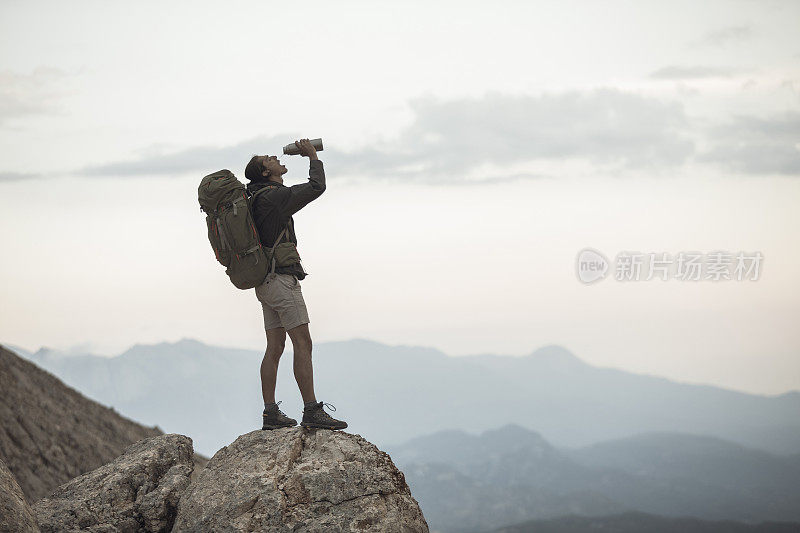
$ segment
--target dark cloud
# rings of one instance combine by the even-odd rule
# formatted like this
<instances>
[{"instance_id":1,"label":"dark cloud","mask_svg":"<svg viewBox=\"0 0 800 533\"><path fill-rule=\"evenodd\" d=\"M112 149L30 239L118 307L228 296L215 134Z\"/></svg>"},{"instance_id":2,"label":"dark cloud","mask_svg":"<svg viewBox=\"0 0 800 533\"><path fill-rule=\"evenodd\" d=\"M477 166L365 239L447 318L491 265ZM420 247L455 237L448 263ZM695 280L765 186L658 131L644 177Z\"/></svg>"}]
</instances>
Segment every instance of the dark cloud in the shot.
<instances>
[{"instance_id":1,"label":"dark cloud","mask_svg":"<svg viewBox=\"0 0 800 533\"><path fill-rule=\"evenodd\" d=\"M702 66L667 66L651 73L648 77L656 79L678 80L711 78L720 77L730 77L744 71L738 69L714 67Z\"/></svg>"},{"instance_id":2,"label":"dark cloud","mask_svg":"<svg viewBox=\"0 0 800 533\"><path fill-rule=\"evenodd\" d=\"M712 129L709 133L710 149L698 155L699 160L718 164L737 173L752 174L771 174L800 175L800 112L786 112L769 117L737 116L728 123Z\"/></svg>"},{"instance_id":3,"label":"dark cloud","mask_svg":"<svg viewBox=\"0 0 800 533\"><path fill-rule=\"evenodd\" d=\"M696 46L724 46L730 43L742 42L748 40L753 36L754 32L753 28L749 25L737 25L723 28L706 33L703 37L693 43Z\"/></svg>"}]
</instances>

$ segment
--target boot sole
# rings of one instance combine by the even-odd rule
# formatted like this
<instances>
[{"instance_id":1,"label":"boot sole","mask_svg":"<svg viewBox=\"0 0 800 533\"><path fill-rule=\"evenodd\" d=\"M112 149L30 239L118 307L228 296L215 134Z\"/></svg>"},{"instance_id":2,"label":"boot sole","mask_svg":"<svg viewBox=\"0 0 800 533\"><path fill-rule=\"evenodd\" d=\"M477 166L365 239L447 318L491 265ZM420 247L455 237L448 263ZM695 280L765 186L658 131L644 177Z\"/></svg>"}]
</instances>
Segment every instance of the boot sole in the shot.
<instances>
[{"instance_id":1,"label":"boot sole","mask_svg":"<svg viewBox=\"0 0 800 533\"><path fill-rule=\"evenodd\" d=\"M348 426L340 427L335 427L323 425L307 423L301 423L300 426L311 429L322 429L337 430L346 429L347 427Z\"/></svg>"},{"instance_id":2,"label":"boot sole","mask_svg":"<svg viewBox=\"0 0 800 533\"><path fill-rule=\"evenodd\" d=\"M262 430L268 430L286 428L290 427L294 427L298 424L291 424L289 425L264 425L262 426Z\"/></svg>"}]
</instances>

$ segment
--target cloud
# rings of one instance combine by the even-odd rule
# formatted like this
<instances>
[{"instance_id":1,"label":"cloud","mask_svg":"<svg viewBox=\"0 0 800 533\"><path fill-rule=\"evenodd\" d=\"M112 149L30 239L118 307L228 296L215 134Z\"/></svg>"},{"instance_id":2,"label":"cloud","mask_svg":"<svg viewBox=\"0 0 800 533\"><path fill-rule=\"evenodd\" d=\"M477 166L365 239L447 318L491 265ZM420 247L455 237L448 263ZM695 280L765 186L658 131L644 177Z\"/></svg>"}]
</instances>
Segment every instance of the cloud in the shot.
<instances>
[{"instance_id":1,"label":"cloud","mask_svg":"<svg viewBox=\"0 0 800 533\"><path fill-rule=\"evenodd\" d=\"M711 129L708 136L711 141L711 147L706 151L698 155L698 160L715 163L734 172L745 174L769 174L800 175L800 112L785 112L767 117L743 116L736 116L726 124Z\"/></svg>"},{"instance_id":2,"label":"cloud","mask_svg":"<svg viewBox=\"0 0 800 533\"><path fill-rule=\"evenodd\" d=\"M656 79L678 80L691 79L697 79L721 77L730 77L743 72L741 69L701 66L667 66L651 73L648 77Z\"/></svg>"},{"instance_id":3,"label":"cloud","mask_svg":"<svg viewBox=\"0 0 800 533\"><path fill-rule=\"evenodd\" d=\"M440 182L476 180L481 178L467 175L480 166L505 167L539 161L557 162L566 159L578 159L600 164L634 167L679 165L693 153L693 146L685 134L687 120L680 105L612 89L599 89L588 92L571 92L533 96L514 96L495 94L476 99L444 100L423 97L409 103L415 120L394 139L374 142L370 147L348 152L329 147L325 153L325 160L341 174L368 175L372 177L436 179ZM172 152L156 147L143 151L135 158L84 168L75 174L98 176L131 176L173 175L191 172L206 172L235 165L243 167L252 153L264 153L265 147L280 146L297 136L283 134L270 137L259 137L226 147L200 146ZM528 179L534 175L511 171L499 171L498 176Z\"/></svg>"},{"instance_id":4,"label":"cloud","mask_svg":"<svg viewBox=\"0 0 800 533\"><path fill-rule=\"evenodd\" d=\"M338 175L390 180L403 179L443 185L454 183L487 184L559 175L569 168L614 171L632 169L662 172L676 169L688 161L697 160L748 174L767 173L800 174L797 145L800 140L800 114L794 113L768 117L738 116L713 129L700 129L686 117L682 104L615 89L597 89L536 95L489 94L483 97L445 100L430 97L411 100L412 122L391 139L371 139L369 146L344 152L329 141L323 159ZM197 146L171 151L155 145L138 153L137 157L85 168L69 174L75 175L127 177L207 173L226 167L239 174L252 153L266 154L298 136L285 134L258 137L227 146ZM36 175L0 173L0 180L22 179ZM698 154L694 140L700 137L709 148Z\"/></svg>"},{"instance_id":5,"label":"cloud","mask_svg":"<svg viewBox=\"0 0 800 533\"><path fill-rule=\"evenodd\" d=\"M64 72L55 68L39 67L29 74L21 74L9 71L0 71L0 126L14 119L29 116L56 112L58 108L56 102L59 95L55 89L56 83L65 76Z\"/></svg>"},{"instance_id":6,"label":"cloud","mask_svg":"<svg viewBox=\"0 0 800 533\"><path fill-rule=\"evenodd\" d=\"M733 43L742 42L750 39L755 34L751 25L743 25L731 26L708 32L702 37L691 44L694 46L710 46L721 47Z\"/></svg>"},{"instance_id":7,"label":"cloud","mask_svg":"<svg viewBox=\"0 0 800 533\"><path fill-rule=\"evenodd\" d=\"M482 98L443 101L430 97L410 102L415 119L397 138L366 150L345 154L336 154L340 164L349 171L390 176L417 177L458 180L477 167L518 165L527 163L580 160L600 165L633 168L680 165L695 152L687 134L688 123L681 105L614 89L598 89L586 92L575 91L537 96L515 96L492 94Z\"/></svg>"},{"instance_id":8,"label":"cloud","mask_svg":"<svg viewBox=\"0 0 800 533\"><path fill-rule=\"evenodd\" d=\"M0 183L5 182L17 181L28 180L36 178L43 177L41 174L31 173L9 172L0 172Z\"/></svg>"},{"instance_id":9,"label":"cloud","mask_svg":"<svg viewBox=\"0 0 800 533\"><path fill-rule=\"evenodd\" d=\"M198 146L172 152L167 151L159 147L151 147L140 152L139 157L128 160L118 161L100 165L87 167L74 172L74 174L88 176L133 177L160 175L175 175L198 171L209 173L224 168L239 167L243 168L253 154L264 154L269 151L265 148L280 146L297 137L285 135L277 135L270 137L265 136L249 139L234 145L221 147L211 146Z\"/></svg>"}]
</instances>

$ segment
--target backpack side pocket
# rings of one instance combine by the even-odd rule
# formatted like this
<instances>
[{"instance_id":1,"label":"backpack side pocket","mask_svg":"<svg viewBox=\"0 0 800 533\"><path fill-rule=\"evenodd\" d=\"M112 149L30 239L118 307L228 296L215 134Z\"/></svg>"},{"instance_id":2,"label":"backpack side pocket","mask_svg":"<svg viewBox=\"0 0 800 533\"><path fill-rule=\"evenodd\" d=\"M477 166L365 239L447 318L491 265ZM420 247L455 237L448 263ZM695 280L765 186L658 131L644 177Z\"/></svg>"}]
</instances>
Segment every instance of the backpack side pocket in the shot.
<instances>
[{"instance_id":1,"label":"backpack side pocket","mask_svg":"<svg viewBox=\"0 0 800 533\"><path fill-rule=\"evenodd\" d=\"M220 229L217 223L217 217L210 213L206 218L208 233L208 237L215 254L217 260L224 266L230 266L231 252L228 247L223 246L223 237L220 236Z\"/></svg>"}]
</instances>

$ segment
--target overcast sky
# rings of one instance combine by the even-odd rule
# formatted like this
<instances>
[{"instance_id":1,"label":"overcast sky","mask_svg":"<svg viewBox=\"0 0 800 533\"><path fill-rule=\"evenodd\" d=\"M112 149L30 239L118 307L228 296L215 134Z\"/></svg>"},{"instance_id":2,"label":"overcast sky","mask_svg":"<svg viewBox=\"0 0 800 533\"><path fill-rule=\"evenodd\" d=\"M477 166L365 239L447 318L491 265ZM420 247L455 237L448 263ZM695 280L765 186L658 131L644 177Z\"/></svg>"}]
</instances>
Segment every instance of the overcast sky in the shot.
<instances>
[{"instance_id":1,"label":"overcast sky","mask_svg":"<svg viewBox=\"0 0 800 533\"><path fill-rule=\"evenodd\" d=\"M301 256L310 275L302 282L315 342L355 338L436 347L451 355L486 353L524 355L545 344L561 344L589 363L769 394L800 388L800 214L800 3L765 0L712 2L405 2L391 5L377 2L0 2L0 215L2 222L0 341L36 350L41 345L115 354L131 345L190 337L216 344L263 349L265 336L256 295L234 288L210 251L196 190L203 175L227 167L240 177L251 154L277 154L281 146L301 136L323 137L328 190L295 217ZM587 286L576 278L576 256L588 246L613 259L621 252L759 252L764 256L758 281L618 281L612 276ZM307 179L308 160L284 155L289 186Z\"/></svg>"}]
</instances>

